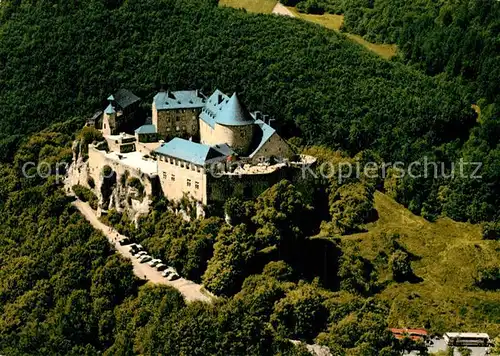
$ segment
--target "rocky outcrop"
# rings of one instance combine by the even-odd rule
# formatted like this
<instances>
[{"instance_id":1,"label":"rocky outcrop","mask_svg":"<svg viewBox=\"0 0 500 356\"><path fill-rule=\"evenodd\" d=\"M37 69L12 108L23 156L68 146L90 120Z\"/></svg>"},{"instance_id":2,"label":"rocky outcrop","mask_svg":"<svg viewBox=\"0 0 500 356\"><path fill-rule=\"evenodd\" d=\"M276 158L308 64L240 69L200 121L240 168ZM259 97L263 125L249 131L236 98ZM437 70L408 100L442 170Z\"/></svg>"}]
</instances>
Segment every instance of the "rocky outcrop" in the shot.
<instances>
[{"instance_id":1,"label":"rocky outcrop","mask_svg":"<svg viewBox=\"0 0 500 356\"><path fill-rule=\"evenodd\" d=\"M81 185L92 190L98 198L99 201L97 215L105 214L108 210L114 209L122 213L126 213L130 219L137 224L140 217L149 213L151 201L151 197L148 193L151 189L143 188L153 186L156 182L150 182L150 177L130 177L130 173L126 170L119 172L114 171L104 160L101 164L97 164L98 170L91 171L88 157L81 148L80 141L75 141L72 146L73 150L73 161L68 169L65 181L65 187L66 191L71 192L71 187L75 185ZM93 162L92 166L95 167L97 163Z\"/></svg>"}]
</instances>

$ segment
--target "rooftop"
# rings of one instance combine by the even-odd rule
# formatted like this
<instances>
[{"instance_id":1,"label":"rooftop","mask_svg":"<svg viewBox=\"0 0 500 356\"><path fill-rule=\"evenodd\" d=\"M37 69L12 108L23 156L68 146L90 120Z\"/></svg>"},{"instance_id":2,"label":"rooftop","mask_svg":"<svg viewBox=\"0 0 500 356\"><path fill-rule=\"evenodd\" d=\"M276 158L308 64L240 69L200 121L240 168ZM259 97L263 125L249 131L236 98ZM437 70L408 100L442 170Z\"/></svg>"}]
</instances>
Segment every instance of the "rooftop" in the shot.
<instances>
[{"instance_id":1,"label":"rooftop","mask_svg":"<svg viewBox=\"0 0 500 356\"><path fill-rule=\"evenodd\" d=\"M143 125L136 129L135 132L137 134L153 134L157 132L156 129L155 125L149 124L147 125Z\"/></svg>"},{"instance_id":2,"label":"rooftop","mask_svg":"<svg viewBox=\"0 0 500 356\"><path fill-rule=\"evenodd\" d=\"M253 124L255 120L250 114L244 105L240 102L236 93L233 93L230 99L220 108L219 113L216 114L215 121L219 124L229 126L240 126Z\"/></svg>"},{"instance_id":3,"label":"rooftop","mask_svg":"<svg viewBox=\"0 0 500 356\"><path fill-rule=\"evenodd\" d=\"M199 165L203 165L208 162L217 161L225 158L225 155L210 146L193 142L179 138L173 138L172 140L156 149L155 152L159 154L176 158Z\"/></svg>"},{"instance_id":4,"label":"rooftop","mask_svg":"<svg viewBox=\"0 0 500 356\"><path fill-rule=\"evenodd\" d=\"M110 96L111 97L107 99L109 100L114 100L119 107L123 109L124 109L133 104L139 101L141 99L130 91L125 89L119 89L115 94ZM114 99L109 99L112 98Z\"/></svg>"},{"instance_id":5,"label":"rooftop","mask_svg":"<svg viewBox=\"0 0 500 356\"><path fill-rule=\"evenodd\" d=\"M449 337L453 337L472 338L489 338L489 335L486 333L481 333L463 332L448 332L443 335L445 335Z\"/></svg>"},{"instance_id":6,"label":"rooftop","mask_svg":"<svg viewBox=\"0 0 500 356\"><path fill-rule=\"evenodd\" d=\"M120 153L114 152L104 153L105 157L109 159L138 170L142 172L151 176L157 174L157 164L156 160L150 159L146 159L144 155L139 152L136 151L128 153Z\"/></svg>"},{"instance_id":7,"label":"rooftop","mask_svg":"<svg viewBox=\"0 0 500 356\"><path fill-rule=\"evenodd\" d=\"M255 120L255 123L261 130L262 135L260 141L257 146L250 155L251 158L255 156L255 155L260 149L271 137L276 131L272 127L261 120Z\"/></svg>"},{"instance_id":8,"label":"rooftop","mask_svg":"<svg viewBox=\"0 0 500 356\"><path fill-rule=\"evenodd\" d=\"M160 92L155 95L154 100L155 105L157 110L179 109L186 108L202 108L205 103L205 99L203 95L197 90L187 90L183 91L174 91Z\"/></svg>"},{"instance_id":9,"label":"rooftop","mask_svg":"<svg viewBox=\"0 0 500 356\"><path fill-rule=\"evenodd\" d=\"M105 113L109 115L111 115L117 112L115 110L114 108L111 103L110 103L105 110Z\"/></svg>"}]
</instances>

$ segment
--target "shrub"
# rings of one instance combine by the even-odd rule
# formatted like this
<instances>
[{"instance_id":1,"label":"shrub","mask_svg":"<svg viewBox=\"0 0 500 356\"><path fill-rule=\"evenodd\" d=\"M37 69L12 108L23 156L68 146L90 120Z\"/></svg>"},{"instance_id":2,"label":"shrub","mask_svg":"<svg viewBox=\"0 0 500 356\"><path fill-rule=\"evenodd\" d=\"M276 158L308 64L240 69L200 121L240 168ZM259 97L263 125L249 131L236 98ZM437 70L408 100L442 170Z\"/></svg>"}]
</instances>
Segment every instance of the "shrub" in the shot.
<instances>
[{"instance_id":1,"label":"shrub","mask_svg":"<svg viewBox=\"0 0 500 356\"><path fill-rule=\"evenodd\" d=\"M479 270L475 278L475 282L476 286L482 289L487 290L500 290L500 266L487 266L489 267L484 267Z\"/></svg>"},{"instance_id":2,"label":"shrub","mask_svg":"<svg viewBox=\"0 0 500 356\"><path fill-rule=\"evenodd\" d=\"M389 263L393 276L394 280L399 282L407 280L414 275L412 269L409 255L403 251L399 250L391 255Z\"/></svg>"},{"instance_id":3,"label":"shrub","mask_svg":"<svg viewBox=\"0 0 500 356\"><path fill-rule=\"evenodd\" d=\"M141 197L144 193L144 187L140 179L136 177L132 177L128 179L128 186L129 186L136 189Z\"/></svg>"},{"instance_id":4,"label":"shrub","mask_svg":"<svg viewBox=\"0 0 500 356\"><path fill-rule=\"evenodd\" d=\"M483 225L483 234L482 232L483 239L496 240L500 239L500 222L488 222Z\"/></svg>"},{"instance_id":5,"label":"shrub","mask_svg":"<svg viewBox=\"0 0 500 356\"><path fill-rule=\"evenodd\" d=\"M95 182L93 178L91 177L89 177L87 181L87 182L91 189L95 188Z\"/></svg>"},{"instance_id":6,"label":"shrub","mask_svg":"<svg viewBox=\"0 0 500 356\"><path fill-rule=\"evenodd\" d=\"M84 202L88 202L92 209L96 210L98 207L98 199L96 195L89 189L83 186L79 185L74 185L72 188L73 191L78 198Z\"/></svg>"},{"instance_id":7,"label":"shrub","mask_svg":"<svg viewBox=\"0 0 500 356\"><path fill-rule=\"evenodd\" d=\"M113 172L112 168L108 165L105 165L102 171L103 177L108 178L110 178L112 176Z\"/></svg>"}]
</instances>

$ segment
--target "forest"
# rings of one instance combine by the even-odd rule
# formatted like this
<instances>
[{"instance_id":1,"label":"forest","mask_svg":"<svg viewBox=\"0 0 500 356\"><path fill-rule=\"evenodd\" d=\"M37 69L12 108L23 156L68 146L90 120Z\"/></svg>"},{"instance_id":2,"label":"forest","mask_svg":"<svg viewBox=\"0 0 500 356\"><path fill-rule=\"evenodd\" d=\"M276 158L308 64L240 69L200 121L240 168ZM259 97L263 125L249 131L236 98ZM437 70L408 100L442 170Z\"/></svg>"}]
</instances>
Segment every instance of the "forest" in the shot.
<instances>
[{"instance_id":1,"label":"forest","mask_svg":"<svg viewBox=\"0 0 500 356\"><path fill-rule=\"evenodd\" d=\"M284 136L300 136L306 144L324 145L353 155L370 147L386 162L430 160L443 163L448 169L460 159L483 162L482 180L444 179L405 179L398 182L397 200L415 212L432 219L441 214L457 220L477 222L497 220L498 178L496 138L498 133L498 106L491 101L491 95L481 96L459 77L429 76L404 64L385 61L367 52L335 32L305 23L273 16L253 15L225 8L204 0L134 1L121 2L92 0L80 3L33 1L6 2L2 12L2 27L0 39L1 119L0 157L10 158L19 139L51 123L77 116L89 116L103 105L102 100L119 87L127 87L148 102L161 86L174 89L201 88L208 93L216 87L227 92L238 91L251 109L269 113ZM477 102L481 111L480 118L470 106Z\"/></svg>"},{"instance_id":2,"label":"forest","mask_svg":"<svg viewBox=\"0 0 500 356\"><path fill-rule=\"evenodd\" d=\"M490 15L473 6L470 12L443 11L444 30L433 18L437 10L428 5L427 19L415 27L381 26L388 32L375 39L399 43L403 57L390 63L351 43L343 35L304 22L273 16L255 15L216 6L215 0L94 0L82 1L15 0L0 3L0 268L0 353L7 355L46 354L83 355L176 354L261 354L306 355L305 349L291 345L290 338L329 346L334 355L395 355L415 345L410 341L397 342L386 329L397 319L420 323L436 334L456 327L486 330L496 337L500 320L498 297L498 239L500 235L498 141L500 130L495 45L486 45L476 61L448 52L439 55L425 40L451 36L457 45L465 36L453 26L473 28L484 20L490 26L479 34L486 42L496 39L498 5L492 4ZM219 217L186 222L167 211L169 202L159 199L137 229L124 215L112 211L106 221L176 267L182 275L202 283L220 297L214 304L185 303L180 294L171 288L147 284L133 277L131 264L117 256L106 241L74 210L55 177L26 179L20 170L25 162L70 162L72 155L71 144L87 117L103 107L103 99L122 86L133 91L149 103L158 88L237 91L252 110L260 110L274 117L277 129L300 149L323 160L359 162L434 160L450 165L461 160L482 162L482 180L454 178L402 179L396 178L316 182L313 194L284 180L253 201L229 200L224 207L234 226L226 226ZM453 304L448 290L437 307L426 292L403 293L404 301L378 295L419 285L421 260L411 239L388 230L373 237L381 246L361 246L355 238L375 219L374 208L381 191L431 222L446 216L459 221L484 222L483 240L466 241L458 246L458 257L471 250L485 253L488 264L470 266L471 274L454 294L464 299ZM348 31L375 36L376 16L396 15L375 2L331 10L344 13ZM414 38L425 22L437 37ZM358 21L347 12L356 7L358 19L373 15L373 21ZM412 4L395 4L397 11L416 11ZM421 301L416 309L407 308L411 300Z\"/></svg>"}]
</instances>

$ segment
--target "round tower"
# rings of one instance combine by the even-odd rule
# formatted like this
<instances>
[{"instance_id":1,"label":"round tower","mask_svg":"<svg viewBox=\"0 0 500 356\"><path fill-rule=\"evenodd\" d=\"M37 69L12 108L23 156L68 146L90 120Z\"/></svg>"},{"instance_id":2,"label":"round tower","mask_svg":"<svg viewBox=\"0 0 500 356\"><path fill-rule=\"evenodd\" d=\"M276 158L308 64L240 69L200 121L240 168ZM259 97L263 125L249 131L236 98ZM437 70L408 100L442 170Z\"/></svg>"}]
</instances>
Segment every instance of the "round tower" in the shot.
<instances>
[{"instance_id":1,"label":"round tower","mask_svg":"<svg viewBox=\"0 0 500 356\"><path fill-rule=\"evenodd\" d=\"M254 122L255 120L244 106L240 102L235 92L216 117L215 122L214 134L217 142L226 143L237 152L242 155L246 155L252 142L255 128Z\"/></svg>"}]
</instances>

